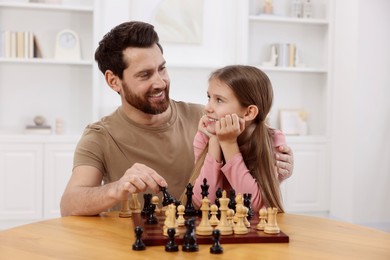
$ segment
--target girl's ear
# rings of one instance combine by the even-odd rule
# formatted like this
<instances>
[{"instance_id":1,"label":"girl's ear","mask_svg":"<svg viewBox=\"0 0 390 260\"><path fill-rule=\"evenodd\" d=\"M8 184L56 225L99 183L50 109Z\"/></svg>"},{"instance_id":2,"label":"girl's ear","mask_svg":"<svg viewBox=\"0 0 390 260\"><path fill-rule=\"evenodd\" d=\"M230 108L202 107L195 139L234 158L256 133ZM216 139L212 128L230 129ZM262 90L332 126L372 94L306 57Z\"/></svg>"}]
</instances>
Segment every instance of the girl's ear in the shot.
<instances>
[{"instance_id":1,"label":"girl's ear","mask_svg":"<svg viewBox=\"0 0 390 260\"><path fill-rule=\"evenodd\" d=\"M255 105L251 105L247 107L244 117L245 121L251 121L255 119L259 112L258 107Z\"/></svg>"},{"instance_id":2,"label":"girl's ear","mask_svg":"<svg viewBox=\"0 0 390 260\"><path fill-rule=\"evenodd\" d=\"M110 87L110 88L114 90L115 92L120 93L121 89L121 84L120 80L111 70L107 70L105 73L105 79L107 83Z\"/></svg>"}]
</instances>

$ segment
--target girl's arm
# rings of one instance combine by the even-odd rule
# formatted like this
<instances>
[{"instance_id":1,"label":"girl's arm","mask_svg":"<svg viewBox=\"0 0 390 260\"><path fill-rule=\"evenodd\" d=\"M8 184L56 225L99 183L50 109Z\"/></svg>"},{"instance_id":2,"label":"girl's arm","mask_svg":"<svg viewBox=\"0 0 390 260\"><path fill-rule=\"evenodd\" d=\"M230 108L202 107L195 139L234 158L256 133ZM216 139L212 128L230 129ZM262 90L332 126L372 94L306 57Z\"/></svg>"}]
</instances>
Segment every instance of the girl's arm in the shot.
<instances>
[{"instance_id":1,"label":"girl's arm","mask_svg":"<svg viewBox=\"0 0 390 260\"><path fill-rule=\"evenodd\" d=\"M258 212L262 205L261 197L261 193L257 183L250 173L244 161L241 153L238 153L232 157L231 160L226 163L221 169L222 173L224 174L230 185L236 192L236 194L241 193L241 194L248 193L252 193L252 207L255 212Z\"/></svg>"}]
</instances>

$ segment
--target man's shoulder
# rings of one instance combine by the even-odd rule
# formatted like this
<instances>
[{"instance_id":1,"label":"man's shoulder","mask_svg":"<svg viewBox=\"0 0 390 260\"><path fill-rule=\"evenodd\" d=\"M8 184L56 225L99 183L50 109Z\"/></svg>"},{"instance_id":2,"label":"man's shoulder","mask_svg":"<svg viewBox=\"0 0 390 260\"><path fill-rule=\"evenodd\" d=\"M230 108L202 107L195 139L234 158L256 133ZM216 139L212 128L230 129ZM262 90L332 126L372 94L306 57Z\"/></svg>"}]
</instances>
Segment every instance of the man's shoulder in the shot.
<instances>
[{"instance_id":1,"label":"man's shoulder","mask_svg":"<svg viewBox=\"0 0 390 260\"><path fill-rule=\"evenodd\" d=\"M200 104L188 102L180 101L171 100L176 106L178 110L178 111L192 114L203 114L204 112L204 106Z\"/></svg>"}]
</instances>

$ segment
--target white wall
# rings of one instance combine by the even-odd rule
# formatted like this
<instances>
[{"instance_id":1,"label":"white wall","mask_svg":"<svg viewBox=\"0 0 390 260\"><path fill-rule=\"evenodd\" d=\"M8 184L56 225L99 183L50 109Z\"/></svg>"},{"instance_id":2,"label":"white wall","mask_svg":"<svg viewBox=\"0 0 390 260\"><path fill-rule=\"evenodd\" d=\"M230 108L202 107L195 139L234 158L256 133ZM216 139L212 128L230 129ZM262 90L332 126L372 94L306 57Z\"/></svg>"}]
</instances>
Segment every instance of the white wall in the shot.
<instances>
[{"instance_id":1,"label":"white wall","mask_svg":"<svg viewBox=\"0 0 390 260\"><path fill-rule=\"evenodd\" d=\"M336 2L335 40L334 51L334 78L333 109L331 167L331 205L330 214L337 218L356 223L368 225L375 223L381 223L390 231L390 204L388 200L390 193L390 109L389 101L390 95L390 31L388 27L390 23L390 1L384 0L365 1L346 0Z\"/></svg>"}]
</instances>

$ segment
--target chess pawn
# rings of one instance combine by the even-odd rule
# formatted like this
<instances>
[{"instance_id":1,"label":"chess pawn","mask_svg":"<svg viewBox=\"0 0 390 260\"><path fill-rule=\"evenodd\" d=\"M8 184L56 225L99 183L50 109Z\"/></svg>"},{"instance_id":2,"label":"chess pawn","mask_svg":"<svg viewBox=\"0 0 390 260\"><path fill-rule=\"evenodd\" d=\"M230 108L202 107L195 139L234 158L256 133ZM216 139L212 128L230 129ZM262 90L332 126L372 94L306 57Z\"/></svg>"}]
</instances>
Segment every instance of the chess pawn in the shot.
<instances>
[{"instance_id":1,"label":"chess pawn","mask_svg":"<svg viewBox=\"0 0 390 260\"><path fill-rule=\"evenodd\" d=\"M229 225L233 228L235 224L233 220L234 216L234 214L235 214L233 209L228 209L227 212L227 220Z\"/></svg>"},{"instance_id":2,"label":"chess pawn","mask_svg":"<svg viewBox=\"0 0 390 260\"><path fill-rule=\"evenodd\" d=\"M146 247L141 238L142 237L143 229L142 227L138 226L135 229L135 233L136 239L135 243L132 245L132 249L137 251L144 250L145 250Z\"/></svg>"},{"instance_id":3,"label":"chess pawn","mask_svg":"<svg viewBox=\"0 0 390 260\"><path fill-rule=\"evenodd\" d=\"M169 238L167 244L165 246L165 251L170 252L177 252L178 250L178 246L175 242L175 234L176 232L174 228L169 228L167 232Z\"/></svg>"},{"instance_id":4,"label":"chess pawn","mask_svg":"<svg viewBox=\"0 0 390 260\"><path fill-rule=\"evenodd\" d=\"M236 207L236 210L237 222L233 229L234 230L234 234L245 234L249 233L249 231L244 222L245 214L245 209L243 205L242 204L238 204Z\"/></svg>"},{"instance_id":5,"label":"chess pawn","mask_svg":"<svg viewBox=\"0 0 390 260\"><path fill-rule=\"evenodd\" d=\"M160 213L161 211L160 207L159 209L158 206L159 202L159 198L158 196L154 196L152 197L152 201L151 203L155 205L155 213Z\"/></svg>"},{"instance_id":6,"label":"chess pawn","mask_svg":"<svg viewBox=\"0 0 390 260\"><path fill-rule=\"evenodd\" d=\"M218 208L217 205L214 204L210 206L210 212L211 216L209 220L210 224L210 225L215 226L217 226L219 223L220 222L217 217L218 212Z\"/></svg>"},{"instance_id":7,"label":"chess pawn","mask_svg":"<svg viewBox=\"0 0 390 260\"><path fill-rule=\"evenodd\" d=\"M178 215L177 222L178 226L184 226L185 222L184 213L185 215L185 207L184 205L180 205L177 207Z\"/></svg>"},{"instance_id":8,"label":"chess pawn","mask_svg":"<svg viewBox=\"0 0 390 260\"><path fill-rule=\"evenodd\" d=\"M220 230L216 229L212 231L213 239L213 244L210 248L210 253L215 254L219 254L223 253L223 248L221 246L219 241L220 237Z\"/></svg>"},{"instance_id":9,"label":"chess pawn","mask_svg":"<svg viewBox=\"0 0 390 260\"><path fill-rule=\"evenodd\" d=\"M263 208L259 210L259 218L260 220L256 227L257 230L264 230L265 227L267 223L266 221L267 217L267 210L264 208Z\"/></svg>"},{"instance_id":10,"label":"chess pawn","mask_svg":"<svg viewBox=\"0 0 390 260\"><path fill-rule=\"evenodd\" d=\"M278 211L276 207L272 208L270 206L267 210L268 216L268 222L265 228L264 227L264 232L268 234L276 234L280 233L280 229L277 224L277 220L276 215L277 217L277 211Z\"/></svg>"},{"instance_id":11,"label":"chess pawn","mask_svg":"<svg viewBox=\"0 0 390 260\"><path fill-rule=\"evenodd\" d=\"M199 235L211 235L213 230L213 229L209 222L208 216L210 207L209 206L209 199L206 197L205 196L202 200L202 205L200 209L202 213L202 218L200 223L196 230L196 234Z\"/></svg>"},{"instance_id":12,"label":"chess pawn","mask_svg":"<svg viewBox=\"0 0 390 260\"><path fill-rule=\"evenodd\" d=\"M119 217L124 218L128 218L132 216L132 213L129 207L129 200L127 199L121 201L121 209L119 213Z\"/></svg>"}]
</instances>

